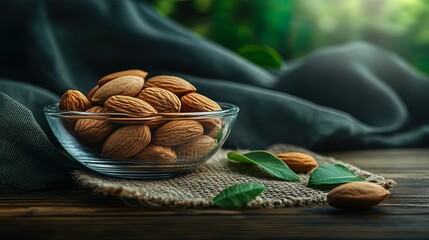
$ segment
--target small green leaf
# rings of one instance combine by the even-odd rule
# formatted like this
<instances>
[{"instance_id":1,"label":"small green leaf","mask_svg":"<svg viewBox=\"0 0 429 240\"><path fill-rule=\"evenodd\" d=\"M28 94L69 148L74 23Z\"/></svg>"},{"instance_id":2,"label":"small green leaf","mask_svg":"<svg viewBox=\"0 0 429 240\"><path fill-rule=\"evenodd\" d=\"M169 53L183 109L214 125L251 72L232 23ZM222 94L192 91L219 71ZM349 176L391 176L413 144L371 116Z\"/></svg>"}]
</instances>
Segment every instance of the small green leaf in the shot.
<instances>
[{"instance_id":1,"label":"small green leaf","mask_svg":"<svg viewBox=\"0 0 429 240\"><path fill-rule=\"evenodd\" d=\"M222 208L229 209L234 209L238 208L252 200L262 193L266 189L264 185L257 183L241 183L230 186L222 191L216 196L213 199L214 204Z\"/></svg>"},{"instance_id":2,"label":"small green leaf","mask_svg":"<svg viewBox=\"0 0 429 240\"><path fill-rule=\"evenodd\" d=\"M278 158L274 155L266 151L257 150L255 151L249 152L245 154L241 154L234 152L228 152L228 158L232 160L246 163L255 164L262 168L268 172L272 175L282 180L291 181L300 181L300 177L287 166L282 160Z\"/></svg>"},{"instance_id":3,"label":"small green leaf","mask_svg":"<svg viewBox=\"0 0 429 240\"><path fill-rule=\"evenodd\" d=\"M284 61L281 55L273 48L269 46L265 45L260 45L248 44L250 45L245 45L239 48L236 52L245 58L260 66L268 68L276 69L280 69L283 65Z\"/></svg>"},{"instance_id":4,"label":"small green leaf","mask_svg":"<svg viewBox=\"0 0 429 240\"><path fill-rule=\"evenodd\" d=\"M327 190L337 186L344 183L360 181L364 181L364 179L359 177L353 172L342 164L333 164L329 165L321 165L310 174L310 178L308 184L309 187L312 187Z\"/></svg>"}]
</instances>

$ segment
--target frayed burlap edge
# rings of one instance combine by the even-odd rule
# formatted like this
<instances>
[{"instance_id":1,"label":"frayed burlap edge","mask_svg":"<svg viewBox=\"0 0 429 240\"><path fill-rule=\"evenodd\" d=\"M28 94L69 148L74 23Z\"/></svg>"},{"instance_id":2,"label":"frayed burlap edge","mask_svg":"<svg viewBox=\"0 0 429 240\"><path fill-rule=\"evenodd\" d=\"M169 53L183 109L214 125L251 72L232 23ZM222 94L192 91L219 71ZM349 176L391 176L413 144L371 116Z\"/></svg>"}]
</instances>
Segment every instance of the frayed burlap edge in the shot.
<instances>
[{"instance_id":1,"label":"frayed burlap edge","mask_svg":"<svg viewBox=\"0 0 429 240\"><path fill-rule=\"evenodd\" d=\"M258 182L265 185L267 189L264 193L247 204L246 208L268 208L302 206L322 205L326 203L326 191L309 188L306 186L309 176L304 174L300 175L302 179L301 183L287 182L269 178L261 171L253 166L247 166L241 163L239 169L233 164L227 162L226 155L229 150L222 149L203 165L194 172L173 178L160 180L133 180L112 178L84 171L76 171L71 174L79 187L90 189L98 193L119 197L127 204L150 206L169 206L189 208L207 208L214 207L211 199L223 189L236 183L245 182ZM287 152L301 152L309 154L316 158L319 164L332 164L339 163L343 164L359 176L388 189L396 185L395 181L366 171L328 156L320 155L302 148L290 145L278 144L266 149L272 153ZM238 152L246 152L246 150L238 150Z\"/></svg>"}]
</instances>

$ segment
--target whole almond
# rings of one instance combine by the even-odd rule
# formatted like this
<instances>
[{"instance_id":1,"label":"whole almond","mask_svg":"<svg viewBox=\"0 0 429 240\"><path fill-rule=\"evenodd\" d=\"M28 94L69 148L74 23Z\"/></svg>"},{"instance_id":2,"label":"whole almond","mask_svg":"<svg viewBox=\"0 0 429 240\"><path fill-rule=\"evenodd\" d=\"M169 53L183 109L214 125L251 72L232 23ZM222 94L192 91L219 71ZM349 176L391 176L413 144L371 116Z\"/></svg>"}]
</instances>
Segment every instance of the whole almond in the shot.
<instances>
[{"instance_id":1,"label":"whole almond","mask_svg":"<svg viewBox=\"0 0 429 240\"><path fill-rule=\"evenodd\" d=\"M144 88L136 97L143 100L148 103L155 109L159 112L180 112L181 104L180 100L176 95L169 91L161 88L155 87L147 87L149 88Z\"/></svg>"},{"instance_id":2,"label":"whole almond","mask_svg":"<svg viewBox=\"0 0 429 240\"><path fill-rule=\"evenodd\" d=\"M91 101L96 102L102 102L106 100L110 97L116 95L134 96L138 94L141 90L144 84L143 78L137 76L125 75L127 76L122 76L114 79L101 86L95 93L91 100Z\"/></svg>"},{"instance_id":3,"label":"whole almond","mask_svg":"<svg viewBox=\"0 0 429 240\"><path fill-rule=\"evenodd\" d=\"M170 121L164 124L156 129L153 134L153 140L154 144L165 146L175 146L183 144L191 141L195 139L203 134L203 128L201 124L196 121L192 120L178 120L176 121Z\"/></svg>"},{"instance_id":4,"label":"whole almond","mask_svg":"<svg viewBox=\"0 0 429 240\"><path fill-rule=\"evenodd\" d=\"M366 182L353 182L341 185L331 190L327 196L327 200L330 205L336 208L347 210L360 210L367 209L380 203L391 193L379 185L374 183Z\"/></svg>"},{"instance_id":5,"label":"whole almond","mask_svg":"<svg viewBox=\"0 0 429 240\"><path fill-rule=\"evenodd\" d=\"M144 125L130 125L122 127L115 131L108 137L103 146L101 154L102 157L111 158L118 158L123 159L128 158L136 154L142 150L146 146L150 143L151 139L151 135L150 131L148 127Z\"/></svg>"},{"instance_id":6,"label":"whole almond","mask_svg":"<svg viewBox=\"0 0 429 240\"><path fill-rule=\"evenodd\" d=\"M179 146L177 152L178 156L181 161L189 161L193 162L201 159L205 157L215 148L217 144L217 140L214 139L206 135L202 135L190 142L183 145Z\"/></svg>"},{"instance_id":7,"label":"whole almond","mask_svg":"<svg viewBox=\"0 0 429 240\"><path fill-rule=\"evenodd\" d=\"M214 137L218 135L222 130L223 124L221 119L217 118L213 119L209 119L201 120L200 122L204 128L204 134L210 136L210 137Z\"/></svg>"},{"instance_id":8,"label":"whole almond","mask_svg":"<svg viewBox=\"0 0 429 240\"><path fill-rule=\"evenodd\" d=\"M318 165L315 159L311 156L307 154L296 152L287 152L285 153L281 153L277 154L278 159L279 158L289 166L292 171L299 173L307 173L316 168Z\"/></svg>"},{"instance_id":9,"label":"whole almond","mask_svg":"<svg viewBox=\"0 0 429 240\"><path fill-rule=\"evenodd\" d=\"M157 112L150 104L138 98L128 96L118 95L117 95L109 97L104 104L107 112L112 113L125 113L130 114L134 113L145 114L156 114Z\"/></svg>"},{"instance_id":10,"label":"whole almond","mask_svg":"<svg viewBox=\"0 0 429 240\"><path fill-rule=\"evenodd\" d=\"M175 151L173 150L169 147L157 145L148 145L148 146L144 148L132 158L142 160L146 162L160 163L167 164L172 164L176 162L177 158Z\"/></svg>"},{"instance_id":11,"label":"whole almond","mask_svg":"<svg viewBox=\"0 0 429 240\"><path fill-rule=\"evenodd\" d=\"M67 90L63 95L60 100L59 107L60 110L73 111L79 111L83 112L90 108L91 108L91 104L84 94L77 90Z\"/></svg>"},{"instance_id":12,"label":"whole almond","mask_svg":"<svg viewBox=\"0 0 429 240\"><path fill-rule=\"evenodd\" d=\"M182 112L205 112L222 110L220 106L217 103L205 96L197 93L190 93L181 97L182 108L181 109Z\"/></svg>"},{"instance_id":13,"label":"whole almond","mask_svg":"<svg viewBox=\"0 0 429 240\"><path fill-rule=\"evenodd\" d=\"M103 120L89 119L79 119L76 123L74 128L77 138L86 144L92 145L95 144L100 143L106 140L112 132L116 129L116 125L108 121ZM100 106L94 106L85 112L101 113L105 112L104 108Z\"/></svg>"},{"instance_id":14,"label":"whole almond","mask_svg":"<svg viewBox=\"0 0 429 240\"><path fill-rule=\"evenodd\" d=\"M161 76L156 76L151 78L146 81L145 87L156 87L164 89L169 91L175 94L180 97L181 96L186 94L191 93L196 91L196 89L192 84L185 80L181 78L173 76L163 75L159 75Z\"/></svg>"},{"instance_id":15,"label":"whole almond","mask_svg":"<svg viewBox=\"0 0 429 240\"><path fill-rule=\"evenodd\" d=\"M143 78L145 78L146 77L148 73L144 71L135 69L133 69L129 70L121 71L109 74L103 77L98 81L98 85L101 86L113 79L123 76L128 75L137 76Z\"/></svg>"}]
</instances>

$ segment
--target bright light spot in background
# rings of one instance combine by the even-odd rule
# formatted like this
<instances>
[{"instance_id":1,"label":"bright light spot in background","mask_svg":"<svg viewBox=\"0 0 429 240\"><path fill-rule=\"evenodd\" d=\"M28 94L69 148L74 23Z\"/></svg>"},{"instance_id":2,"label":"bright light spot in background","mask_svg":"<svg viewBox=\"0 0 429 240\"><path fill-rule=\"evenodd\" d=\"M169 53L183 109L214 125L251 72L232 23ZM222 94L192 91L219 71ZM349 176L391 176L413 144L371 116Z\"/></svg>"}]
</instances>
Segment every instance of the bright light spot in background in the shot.
<instances>
[{"instance_id":1,"label":"bright light spot in background","mask_svg":"<svg viewBox=\"0 0 429 240\"><path fill-rule=\"evenodd\" d=\"M429 73L429 35L429 1L413 0L320 0L316 1L312 0L296 0L294 1L299 7L294 20L295 24L294 28L297 40L291 49L302 49L295 54L301 56L308 54L310 48L315 49L329 45L358 40L367 41L385 48L389 48L408 60L412 64L421 69ZM298 34L306 28L309 33L310 39L305 46L299 42L305 39Z\"/></svg>"},{"instance_id":2,"label":"bright light spot in background","mask_svg":"<svg viewBox=\"0 0 429 240\"><path fill-rule=\"evenodd\" d=\"M351 38L361 37L362 31L368 29L385 33L391 35L401 34L412 24L418 20L413 16L418 15L419 6L425 4L418 0L398 0L394 1L390 0L320 0L316 1L312 0L299 0L301 14L296 16L298 23L310 20L314 23L317 29L322 32L339 36L343 35L347 35ZM343 33L348 31L348 34Z\"/></svg>"},{"instance_id":3,"label":"bright light spot in background","mask_svg":"<svg viewBox=\"0 0 429 240\"><path fill-rule=\"evenodd\" d=\"M189 27L202 36L213 40L235 51L248 44L257 45L268 45L280 54L286 60L293 59L308 55L313 51L325 46L340 44L353 41L365 41L393 51L400 55L417 68L429 73L429 4L429 0L313 0L206 0L152 0L167 15Z\"/></svg>"},{"instance_id":4,"label":"bright light spot in background","mask_svg":"<svg viewBox=\"0 0 429 240\"><path fill-rule=\"evenodd\" d=\"M401 4L410 4L410 5L418 3L420 0L397 0L397 2L399 2Z\"/></svg>"}]
</instances>

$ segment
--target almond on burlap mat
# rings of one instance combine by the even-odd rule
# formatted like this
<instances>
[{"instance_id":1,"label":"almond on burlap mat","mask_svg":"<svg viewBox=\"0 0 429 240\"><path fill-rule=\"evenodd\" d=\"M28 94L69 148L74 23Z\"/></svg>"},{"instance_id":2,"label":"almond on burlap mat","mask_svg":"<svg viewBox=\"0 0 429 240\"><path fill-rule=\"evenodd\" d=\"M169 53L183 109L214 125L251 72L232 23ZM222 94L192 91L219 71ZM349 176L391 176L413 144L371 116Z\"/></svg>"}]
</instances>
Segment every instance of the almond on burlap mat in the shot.
<instances>
[{"instance_id":1,"label":"almond on burlap mat","mask_svg":"<svg viewBox=\"0 0 429 240\"><path fill-rule=\"evenodd\" d=\"M79 186L91 189L96 192L119 197L127 202L135 202L143 205L158 206L197 207L202 208L213 207L212 198L225 188L237 183L252 182L258 182L266 186L267 190L246 205L250 208L266 208L300 206L325 204L327 192L307 187L309 175L301 174L302 181L300 183L283 181L270 178L268 174L254 165L246 164L230 163L227 159L227 150L222 149L203 165L193 172L173 178L161 180L134 180L110 178L81 171L74 171L73 176ZM319 165L341 163L360 176L371 182L376 183L388 189L395 185L394 181L363 170L330 157L320 155L295 146L279 144L266 149L272 153L289 152L301 152L309 154L316 158Z\"/></svg>"}]
</instances>

